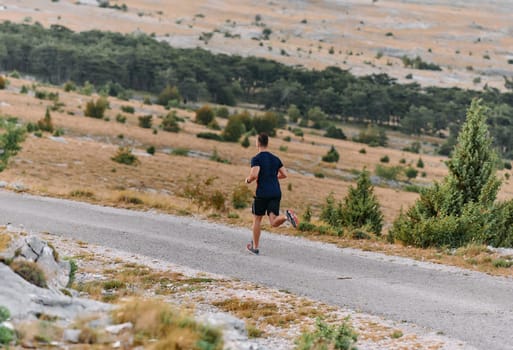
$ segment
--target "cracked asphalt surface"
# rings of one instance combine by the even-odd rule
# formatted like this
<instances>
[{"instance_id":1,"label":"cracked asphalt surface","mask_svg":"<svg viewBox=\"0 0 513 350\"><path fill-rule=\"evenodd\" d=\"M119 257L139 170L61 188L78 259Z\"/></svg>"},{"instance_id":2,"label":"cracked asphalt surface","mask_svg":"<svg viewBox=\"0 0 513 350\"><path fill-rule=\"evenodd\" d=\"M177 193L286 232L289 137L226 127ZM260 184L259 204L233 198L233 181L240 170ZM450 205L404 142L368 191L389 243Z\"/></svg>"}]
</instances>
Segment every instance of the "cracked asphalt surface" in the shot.
<instances>
[{"instance_id":1,"label":"cracked asphalt surface","mask_svg":"<svg viewBox=\"0 0 513 350\"><path fill-rule=\"evenodd\" d=\"M350 249L341 249L332 245L263 232L260 256L254 256L245 251L245 245L250 238L250 228L240 228L211 223L192 218L112 208L71 201L0 191L0 224L22 225L26 231L49 232L55 234L164 260L203 271L221 274L266 285L333 304L399 321L410 322L448 337L461 340L478 349L496 350L513 349L513 279L493 276L461 269Z\"/></svg>"}]
</instances>

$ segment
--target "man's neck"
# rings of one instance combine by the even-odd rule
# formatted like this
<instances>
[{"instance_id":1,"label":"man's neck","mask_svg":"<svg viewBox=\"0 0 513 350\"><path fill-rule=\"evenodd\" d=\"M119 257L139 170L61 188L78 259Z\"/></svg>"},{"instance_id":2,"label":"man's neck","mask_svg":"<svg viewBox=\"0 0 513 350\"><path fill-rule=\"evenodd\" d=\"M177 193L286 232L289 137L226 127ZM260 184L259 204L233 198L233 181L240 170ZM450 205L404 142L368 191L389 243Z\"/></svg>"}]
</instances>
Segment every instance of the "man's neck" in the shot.
<instances>
[{"instance_id":1,"label":"man's neck","mask_svg":"<svg viewBox=\"0 0 513 350\"><path fill-rule=\"evenodd\" d=\"M260 147L262 146L258 147L258 151L261 152L266 152L267 151L267 147Z\"/></svg>"}]
</instances>

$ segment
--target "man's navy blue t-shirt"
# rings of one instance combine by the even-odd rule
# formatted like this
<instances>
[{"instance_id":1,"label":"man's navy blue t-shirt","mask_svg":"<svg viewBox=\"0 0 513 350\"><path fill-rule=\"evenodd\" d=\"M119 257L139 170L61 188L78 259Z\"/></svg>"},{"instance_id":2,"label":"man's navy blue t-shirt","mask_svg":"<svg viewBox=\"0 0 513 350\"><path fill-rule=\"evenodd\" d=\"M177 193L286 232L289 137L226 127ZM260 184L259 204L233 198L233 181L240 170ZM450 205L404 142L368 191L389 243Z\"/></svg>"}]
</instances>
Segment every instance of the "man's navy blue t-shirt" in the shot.
<instances>
[{"instance_id":1,"label":"man's navy blue t-shirt","mask_svg":"<svg viewBox=\"0 0 513 350\"><path fill-rule=\"evenodd\" d=\"M283 165L280 159L271 153L266 151L264 151L259 153L251 159L251 167L258 166L260 167L260 169L257 181L256 197L263 198L274 198L281 197L281 191L277 175L278 175L278 171Z\"/></svg>"}]
</instances>

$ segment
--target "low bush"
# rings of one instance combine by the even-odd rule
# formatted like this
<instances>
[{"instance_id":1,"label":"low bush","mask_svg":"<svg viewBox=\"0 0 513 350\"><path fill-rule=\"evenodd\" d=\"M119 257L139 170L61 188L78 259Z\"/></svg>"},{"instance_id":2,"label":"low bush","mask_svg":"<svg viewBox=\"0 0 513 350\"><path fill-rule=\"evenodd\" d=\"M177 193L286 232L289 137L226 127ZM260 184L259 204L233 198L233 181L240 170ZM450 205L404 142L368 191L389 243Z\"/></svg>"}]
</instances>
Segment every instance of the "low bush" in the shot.
<instances>
[{"instance_id":1,"label":"low bush","mask_svg":"<svg viewBox=\"0 0 513 350\"><path fill-rule=\"evenodd\" d=\"M138 123L139 127L149 129L152 127L152 122L153 116L151 115L147 115L143 116L139 116L138 119Z\"/></svg>"},{"instance_id":2,"label":"low bush","mask_svg":"<svg viewBox=\"0 0 513 350\"><path fill-rule=\"evenodd\" d=\"M322 157L322 161L329 162L338 162L339 158L340 158L339 154L333 145L330 149L327 153L327 154Z\"/></svg>"},{"instance_id":3,"label":"low bush","mask_svg":"<svg viewBox=\"0 0 513 350\"><path fill-rule=\"evenodd\" d=\"M378 176L388 180L397 180L399 174L402 172L403 168L399 166L384 166L377 164L375 168L375 174Z\"/></svg>"},{"instance_id":4,"label":"low bush","mask_svg":"<svg viewBox=\"0 0 513 350\"><path fill-rule=\"evenodd\" d=\"M137 157L133 154L131 149L128 147L119 147L118 151L117 151L116 155L111 158L114 161L121 164L130 165L137 165L140 163Z\"/></svg>"},{"instance_id":5,"label":"low bush","mask_svg":"<svg viewBox=\"0 0 513 350\"><path fill-rule=\"evenodd\" d=\"M133 114L135 113L135 108L132 106L127 105L123 105L122 107L121 105L121 110L126 113Z\"/></svg>"},{"instance_id":6,"label":"low bush","mask_svg":"<svg viewBox=\"0 0 513 350\"><path fill-rule=\"evenodd\" d=\"M116 117L116 121L123 124L126 123L126 118L127 120L126 116L125 116L121 114L117 114Z\"/></svg>"},{"instance_id":7,"label":"low bush","mask_svg":"<svg viewBox=\"0 0 513 350\"><path fill-rule=\"evenodd\" d=\"M109 106L108 100L103 97L101 97L96 100L91 100L87 102L84 114L86 116L98 119L103 119L105 111Z\"/></svg>"},{"instance_id":8,"label":"low bush","mask_svg":"<svg viewBox=\"0 0 513 350\"><path fill-rule=\"evenodd\" d=\"M338 128L334 126L330 126L326 131L325 135L323 136L331 138L346 140L347 138L342 129Z\"/></svg>"},{"instance_id":9,"label":"low bush","mask_svg":"<svg viewBox=\"0 0 513 350\"><path fill-rule=\"evenodd\" d=\"M38 120L37 125L38 129L42 131L50 132L50 133L54 131L54 128L53 123L51 117L49 108L47 108L46 111L44 118Z\"/></svg>"},{"instance_id":10,"label":"low bush","mask_svg":"<svg viewBox=\"0 0 513 350\"><path fill-rule=\"evenodd\" d=\"M6 79L2 76L0 74L0 90L5 89L6 87Z\"/></svg>"},{"instance_id":11,"label":"low bush","mask_svg":"<svg viewBox=\"0 0 513 350\"><path fill-rule=\"evenodd\" d=\"M388 163L390 160L389 156L387 155L383 156L381 159L380 157L380 162L384 163Z\"/></svg>"},{"instance_id":12,"label":"low bush","mask_svg":"<svg viewBox=\"0 0 513 350\"><path fill-rule=\"evenodd\" d=\"M219 141L224 141L223 137L221 135L211 132L201 132L196 135L199 138L214 140Z\"/></svg>"},{"instance_id":13,"label":"low bush","mask_svg":"<svg viewBox=\"0 0 513 350\"><path fill-rule=\"evenodd\" d=\"M357 341L358 335L349 323L347 318L339 327L327 325L324 321L317 319L316 324L316 329L312 332L306 332L301 335L299 339L296 340L295 345L296 345L295 350L333 349L340 350L356 350L355 344Z\"/></svg>"},{"instance_id":14,"label":"low bush","mask_svg":"<svg viewBox=\"0 0 513 350\"><path fill-rule=\"evenodd\" d=\"M180 127L178 123L178 119L175 111L168 113L163 119L160 126L164 131L170 132L174 132L176 133L180 131Z\"/></svg>"},{"instance_id":15,"label":"low bush","mask_svg":"<svg viewBox=\"0 0 513 350\"><path fill-rule=\"evenodd\" d=\"M245 185L241 184L237 186L233 189L232 196L232 204L233 208L238 209L242 209L247 207L250 203L253 196L253 192Z\"/></svg>"}]
</instances>

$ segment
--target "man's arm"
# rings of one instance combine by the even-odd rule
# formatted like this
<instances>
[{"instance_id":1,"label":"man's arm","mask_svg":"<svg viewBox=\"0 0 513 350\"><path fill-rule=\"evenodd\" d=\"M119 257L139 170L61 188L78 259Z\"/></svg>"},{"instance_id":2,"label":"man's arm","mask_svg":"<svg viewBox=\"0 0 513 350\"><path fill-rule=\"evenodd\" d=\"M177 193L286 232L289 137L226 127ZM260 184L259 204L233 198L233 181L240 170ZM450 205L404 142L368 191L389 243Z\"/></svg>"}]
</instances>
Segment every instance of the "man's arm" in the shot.
<instances>
[{"instance_id":1,"label":"man's arm","mask_svg":"<svg viewBox=\"0 0 513 350\"><path fill-rule=\"evenodd\" d=\"M255 166L251 167L249 176L245 179L245 182L248 184L252 182L257 179L258 179L258 175L260 170L260 166Z\"/></svg>"},{"instance_id":2,"label":"man's arm","mask_svg":"<svg viewBox=\"0 0 513 350\"><path fill-rule=\"evenodd\" d=\"M286 171L285 167L282 166L282 167L278 169L278 176L277 174L278 179L282 179L287 178L287 171Z\"/></svg>"}]
</instances>

